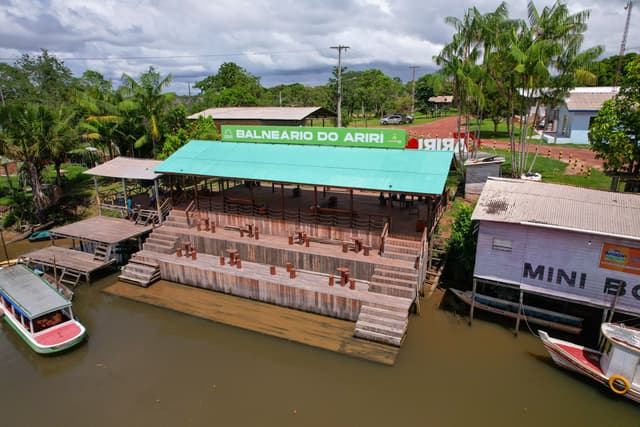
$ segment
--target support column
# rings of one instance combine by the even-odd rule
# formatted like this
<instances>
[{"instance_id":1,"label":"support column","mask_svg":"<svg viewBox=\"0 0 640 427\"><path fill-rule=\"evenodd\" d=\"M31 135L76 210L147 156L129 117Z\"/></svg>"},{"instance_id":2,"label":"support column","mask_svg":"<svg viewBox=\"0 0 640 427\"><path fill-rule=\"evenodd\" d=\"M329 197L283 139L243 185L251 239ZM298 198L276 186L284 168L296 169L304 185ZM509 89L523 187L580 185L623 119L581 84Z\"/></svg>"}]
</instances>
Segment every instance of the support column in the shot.
<instances>
[{"instance_id":1,"label":"support column","mask_svg":"<svg viewBox=\"0 0 640 427\"><path fill-rule=\"evenodd\" d=\"M199 202L198 193L196 177L194 174L193 178L194 190L194 194L196 210L200 211Z\"/></svg>"},{"instance_id":2,"label":"support column","mask_svg":"<svg viewBox=\"0 0 640 427\"><path fill-rule=\"evenodd\" d=\"M281 198L281 214L282 220L285 220L285 205L284 188L284 184L280 184Z\"/></svg>"},{"instance_id":3,"label":"support column","mask_svg":"<svg viewBox=\"0 0 640 427\"><path fill-rule=\"evenodd\" d=\"M158 216L159 224L162 225L163 221L160 205L159 192L158 183L158 179L154 179L154 191L156 202L156 208Z\"/></svg>"},{"instance_id":4,"label":"support column","mask_svg":"<svg viewBox=\"0 0 640 427\"><path fill-rule=\"evenodd\" d=\"M474 277L473 282L472 293L472 297L470 306L469 323L470 327L472 325L474 310L475 302L475 298L477 285L477 281Z\"/></svg>"},{"instance_id":5,"label":"support column","mask_svg":"<svg viewBox=\"0 0 640 427\"><path fill-rule=\"evenodd\" d=\"M350 197L350 224L351 228L353 228L354 218L354 208L353 189L351 188L349 189Z\"/></svg>"},{"instance_id":6,"label":"support column","mask_svg":"<svg viewBox=\"0 0 640 427\"><path fill-rule=\"evenodd\" d=\"M314 186L314 197L313 201L314 205L314 211L313 209L314 215L314 219L317 223L318 211L318 199L317 186Z\"/></svg>"},{"instance_id":7,"label":"support column","mask_svg":"<svg viewBox=\"0 0 640 427\"><path fill-rule=\"evenodd\" d=\"M523 292L521 289L519 292L519 304L517 316L516 321L515 332L515 336L518 336L520 323L522 313L523 309Z\"/></svg>"},{"instance_id":8,"label":"support column","mask_svg":"<svg viewBox=\"0 0 640 427\"><path fill-rule=\"evenodd\" d=\"M96 199L98 206L98 211L100 217L102 215L101 208L101 202L99 192L99 188L97 180L97 176L94 175L93 177L94 185L96 193ZM125 200L125 205L126 203L126 198Z\"/></svg>"},{"instance_id":9,"label":"support column","mask_svg":"<svg viewBox=\"0 0 640 427\"><path fill-rule=\"evenodd\" d=\"M172 202L173 205L177 204L174 198L173 181L173 175L171 175L169 176L170 190L170 195Z\"/></svg>"},{"instance_id":10,"label":"support column","mask_svg":"<svg viewBox=\"0 0 640 427\"><path fill-rule=\"evenodd\" d=\"M124 200L125 208L127 205L127 201L128 197L126 187L126 179L124 178L122 178L122 184L123 190Z\"/></svg>"}]
</instances>

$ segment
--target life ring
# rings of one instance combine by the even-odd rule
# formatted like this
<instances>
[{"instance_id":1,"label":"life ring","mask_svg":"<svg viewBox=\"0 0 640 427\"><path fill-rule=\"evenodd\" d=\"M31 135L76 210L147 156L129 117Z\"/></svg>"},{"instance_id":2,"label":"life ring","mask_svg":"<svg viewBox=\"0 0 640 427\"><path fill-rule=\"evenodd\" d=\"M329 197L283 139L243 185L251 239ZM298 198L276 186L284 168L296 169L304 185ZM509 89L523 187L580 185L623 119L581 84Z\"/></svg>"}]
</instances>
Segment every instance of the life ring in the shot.
<instances>
[{"instance_id":1,"label":"life ring","mask_svg":"<svg viewBox=\"0 0 640 427\"><path fill-rule=\"evenodd\" d=\"M630 383L624 376L620 375L614 375L609 378L608 384L610 388L613 392L617 394L622 395L626 394L630 389Z\"/></svg>"}]
</instances>

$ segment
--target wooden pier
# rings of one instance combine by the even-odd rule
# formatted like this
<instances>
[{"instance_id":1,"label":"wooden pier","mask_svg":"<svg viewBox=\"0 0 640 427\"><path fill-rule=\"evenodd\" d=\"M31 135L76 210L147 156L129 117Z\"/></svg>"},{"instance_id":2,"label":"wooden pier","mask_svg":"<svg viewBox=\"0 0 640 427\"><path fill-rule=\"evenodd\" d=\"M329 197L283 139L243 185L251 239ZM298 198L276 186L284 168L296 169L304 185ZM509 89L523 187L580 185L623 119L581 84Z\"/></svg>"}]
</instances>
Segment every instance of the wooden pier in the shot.
<instances>
[{"instance_id":1,"label":"wooden pier","mask_svg":"<svg viewBox=\"0 0 640 427\"><path fill-rule=\"evenodd\" d=\"M76 285L80 276L84 276L87 283L90 283L90 277L93 272L107 267L113 264L115 260L98 260L94 259L94 254L79 251L71 249L54 246L49 246L28 253L22 256L21 260L31 267L39 265L51 268L60 271L59 280L62 284L74 286Z\"/></svg>"},{"instance_id":2,"label":"wooden pier","mask_svg":"<svg viewBox=\"0 0 640 427\"><path fill-rule=\"evenodd\" d=\"M104 289L106 293L165 308L232 326L241 328L303 344L387 365L393 365L399 352L399 347L353 337L354 322L337 319L224 294L168 282L160 281L147 289L118 282Z\"/></svg>"},{"instance_id":3,"label":"wooden pier","mask_svg":"<svg viewBox=\"0 0 640 427\"><path fill-rule=\"evenodd\" d=\"M150 232L154 226L144 226L135 224L135 222L125 219L102 216L98 216L51 229L50 231L52 235L64 238L68 238L74 240L98 242L110 245L115 245L126 240L140 237Z\"/></svg>"}]
</instances>

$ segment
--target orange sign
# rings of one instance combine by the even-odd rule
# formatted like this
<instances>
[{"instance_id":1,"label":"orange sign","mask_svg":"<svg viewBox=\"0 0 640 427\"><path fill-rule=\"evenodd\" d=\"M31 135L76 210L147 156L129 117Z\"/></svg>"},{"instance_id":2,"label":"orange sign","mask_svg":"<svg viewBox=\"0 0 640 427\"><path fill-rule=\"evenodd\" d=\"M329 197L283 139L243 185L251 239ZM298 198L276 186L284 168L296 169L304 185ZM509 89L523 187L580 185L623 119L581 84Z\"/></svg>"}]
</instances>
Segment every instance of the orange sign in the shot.
<instances>
[{"instance_id":1,"label":"orange sign","mask_svg":"<svg viewBox=\"0 0 640 427\"><path fill-rule=\"evenodd\" d=\"M600 260L600 268L640 275L640 248L632 248L620 245L604 243Z\"/></svg>"}]
</instances>

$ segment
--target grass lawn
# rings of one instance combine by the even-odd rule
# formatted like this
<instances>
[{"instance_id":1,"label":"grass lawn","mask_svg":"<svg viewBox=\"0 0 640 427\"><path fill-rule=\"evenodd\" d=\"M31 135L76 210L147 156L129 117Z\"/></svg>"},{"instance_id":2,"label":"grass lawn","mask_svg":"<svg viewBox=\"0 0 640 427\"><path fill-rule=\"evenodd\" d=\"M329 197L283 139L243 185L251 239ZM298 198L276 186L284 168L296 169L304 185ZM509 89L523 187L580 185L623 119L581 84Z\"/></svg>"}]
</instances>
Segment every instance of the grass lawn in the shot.
<instances>
[{"instance_id":1,"label":"grass lawn","mask_svg":"<svg viewBox=\"0 0 640 427\"><path fill-rule=\"evenodd\" d=\"M564 162L538 155L533 171L541 174L543 181L560 183L590 188L607 190L610 188L611 178L605 175L603 172L593 168L589 176L585 173L579 174L565 174L566 171L569 166ZM505 157L506 161L502 167L502 172L503 176L511 176L511 153L506 150L495 149L496 153Z\"/></svg>"},{"instance_id":2,"label":"grass lawn","mask_svg":"<svg viewBox=\"0 0 640 427\"><path fill-rule=\"evenodd\" d=\"M366 119L366 127L365 124L365 120L361 118L352 118L349 122L348 127L354 128L377 127L386 127L380 124L380 117L371 117ZM421 113L417 113L411 125L429 123L448 117L455 117L455 112L450 112L447 114L443 114L438 117L433 117L429 114L426 115Z\"/></svg>"}]
</instances>

